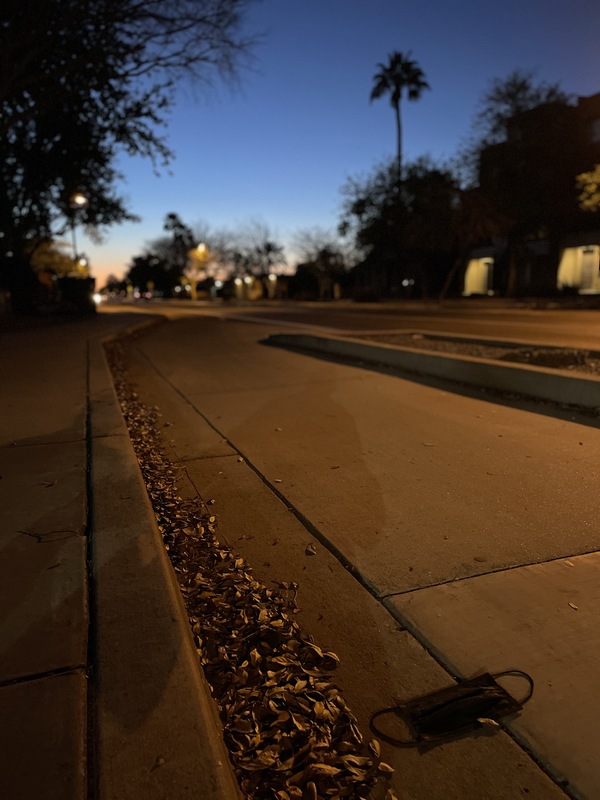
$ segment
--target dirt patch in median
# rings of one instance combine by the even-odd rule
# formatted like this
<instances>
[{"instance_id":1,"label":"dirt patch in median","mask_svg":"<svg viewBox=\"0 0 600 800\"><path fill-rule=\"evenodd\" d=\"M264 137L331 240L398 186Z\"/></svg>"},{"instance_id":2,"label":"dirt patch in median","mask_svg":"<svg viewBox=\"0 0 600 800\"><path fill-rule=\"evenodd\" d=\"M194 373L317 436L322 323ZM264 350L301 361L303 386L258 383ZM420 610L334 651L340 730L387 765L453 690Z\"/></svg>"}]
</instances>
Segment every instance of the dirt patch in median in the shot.
<instances>
[{"instance_id":1,"label":"dirt patch in median","mask_svg":"<svg viewBox=\"0 0 600 800\"><path fill-rule=\"evenodd\" d=\"M382 333L354 337L375 342L449 354L455 354L500 361L512 362L572 372L596 375L600 375L600 353L595 351L508 343L461 339L454 337L447 338L418 333Z\"/></svg>"}]
</instances>

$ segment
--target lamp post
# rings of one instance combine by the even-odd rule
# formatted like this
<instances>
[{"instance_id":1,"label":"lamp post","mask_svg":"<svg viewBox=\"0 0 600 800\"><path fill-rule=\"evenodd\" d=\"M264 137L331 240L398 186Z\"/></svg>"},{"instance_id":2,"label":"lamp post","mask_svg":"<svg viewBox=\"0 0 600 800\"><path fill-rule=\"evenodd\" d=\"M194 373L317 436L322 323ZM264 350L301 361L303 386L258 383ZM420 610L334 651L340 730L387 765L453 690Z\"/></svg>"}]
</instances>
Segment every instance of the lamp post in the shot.
<instances>
[{"instance_id":1,"label":"lamp post","mask_svg":"<svg viewBox=\"0 0 600 800\"><path fill-rule=\"evenodd\" d=\"M76 239L76 211L87 207L89 200L82 192L75 192L70 198L70 202L69 204L72 211L71 220L72 243L73 249L73 261L76 265L78 260L78 255Z\"/></svg>"},{"instance_id":2,"label":"lamp post","mask_svg":"<svg viewBox=\"0 0 600 800\"><path fill-rule=\"evenodd\" d=\"M207 246L204 242L200 242L196 247L191 250L189 254L192 267L192 273L190 277L191 291L191 299L195 301L198 297L197 285L201 275L204 271L209 258L209 251Z\"/></svg>"}]
</instances>

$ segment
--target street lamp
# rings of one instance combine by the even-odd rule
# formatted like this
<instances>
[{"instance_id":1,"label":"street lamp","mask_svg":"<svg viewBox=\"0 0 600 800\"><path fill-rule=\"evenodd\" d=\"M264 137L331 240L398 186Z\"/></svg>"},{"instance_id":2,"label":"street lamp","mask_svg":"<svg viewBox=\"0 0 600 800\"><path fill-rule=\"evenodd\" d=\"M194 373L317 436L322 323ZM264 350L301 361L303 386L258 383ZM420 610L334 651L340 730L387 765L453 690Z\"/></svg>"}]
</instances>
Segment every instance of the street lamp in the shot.
<instances>
[{"instance_id":1,"label":"street lamp","mask_svg":"<svg viewBox=\"0 0 600 800\"><path fill-rule=\"evenodd\" d=\"M196 247L191 249L188 253L188 263L186 273L189 277L191 293L191 299L195 301L198 299L198 292L197 287L200 279L206 277L206 266L210 257L209 248L204 242L200 242Z\"/></svg>"},{"instance_id":2,"label":"street lamp","mask_svg":"<svg viewBox=\"0 0 600 800\"><path fill-rule=\"evenodd\" d=\"M82 192L75 192L70 198L69 204L72 211L71 220L72 243L73 249L73 262L77 264L78 257L77 253L76 234L76 211L83 209L88 206L88 199Z\"/></svg>"}]
</instances>

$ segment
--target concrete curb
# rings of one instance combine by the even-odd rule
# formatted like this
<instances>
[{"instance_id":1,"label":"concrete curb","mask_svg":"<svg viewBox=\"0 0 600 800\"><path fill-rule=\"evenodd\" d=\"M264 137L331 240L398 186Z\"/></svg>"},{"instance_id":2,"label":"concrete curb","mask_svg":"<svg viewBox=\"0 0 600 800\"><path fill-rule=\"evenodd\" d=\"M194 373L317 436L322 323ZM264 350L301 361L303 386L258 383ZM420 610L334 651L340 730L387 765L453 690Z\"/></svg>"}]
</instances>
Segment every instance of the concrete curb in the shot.
<instances>
[{"instance_id":1,"label":"concrete curb","mask_svg":"<svg viewBox=\"0 0 600 800\"><path fill-rule=\"evenodd\" d=\"M231 800L241 796L223 740L216 705L201 671L180 592L158 530L135 455L120 409L102 346L107 337L90 340L91 493L92 497L92 631L97 669L93 727L95 765L91 765L98 797L124 800L203 797L209 800ZM147 327L147 322L121 333Z\"/></svg>"},{"instance_id":2,"label":"concrete curb","mask_svg":"<svg viewBox=\"0 0 600 800\"><path fill-rule=\"evenodd\" d=\"M540 367L504 363L473 357L432 353L385 344L370 343L349 337L321 336L306 334L281 333L271 335L265 340L267 344L335 357L349 358L372 364L391 366L411 373L436 377L464 384L518 394L530 398L595 410L600 408L600 378L584 378Z\"/></svg>"}]
</instances>

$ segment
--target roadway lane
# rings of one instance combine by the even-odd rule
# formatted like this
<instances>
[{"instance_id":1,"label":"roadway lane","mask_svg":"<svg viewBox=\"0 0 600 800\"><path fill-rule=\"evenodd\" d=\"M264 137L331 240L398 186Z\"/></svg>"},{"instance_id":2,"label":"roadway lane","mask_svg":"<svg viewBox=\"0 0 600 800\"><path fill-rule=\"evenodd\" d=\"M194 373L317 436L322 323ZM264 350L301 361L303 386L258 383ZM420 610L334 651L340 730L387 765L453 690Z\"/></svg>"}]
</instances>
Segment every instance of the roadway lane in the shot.
<instances>
[{"instance_id":1,"label":"roadway lane","mask_svg":"<svg viewBox=\"0 0 600 800\"><path fill-rule=\"evenodd\" d=\"M517 307L485 307L464 303L438 307L426 303L402 304L383 303L359 305L345 301L325 304L313 303L256 303L240 306L218 303L194 303L183 301L155 301L148 304L127 307L143 313L161 313L173 319L191 316L214 316L280 326L282 331L293 328L334 331L340 333L375 331L426 331L510 340L600 350L600 310L532 309ZM106 310L122 310L120 306L107 306Z\"/></svg>"},{"instance_id":2,"label":"roadway lane","mask_svg":"<svg viewBox=\"0 0 600 800\"><path fill-rule=\"evenodd\" d=\"M344 308L337 305L286 305L276 309L260 308L245 311L224 309L219 312L235 318L291 325L325 328L342 333L373 331L413 331L445 333L565 346L600 350L600 311L537 310L512 308L483 309L479 308L430 309L415 307L385 305L381 308L361 307L347 303Z\"/></svg>"}]
</instances>

